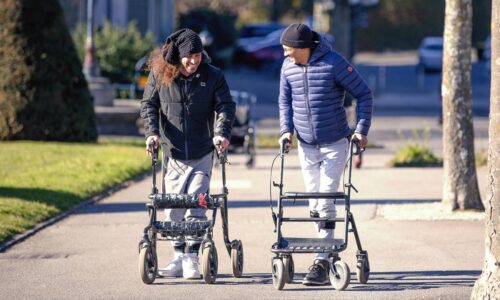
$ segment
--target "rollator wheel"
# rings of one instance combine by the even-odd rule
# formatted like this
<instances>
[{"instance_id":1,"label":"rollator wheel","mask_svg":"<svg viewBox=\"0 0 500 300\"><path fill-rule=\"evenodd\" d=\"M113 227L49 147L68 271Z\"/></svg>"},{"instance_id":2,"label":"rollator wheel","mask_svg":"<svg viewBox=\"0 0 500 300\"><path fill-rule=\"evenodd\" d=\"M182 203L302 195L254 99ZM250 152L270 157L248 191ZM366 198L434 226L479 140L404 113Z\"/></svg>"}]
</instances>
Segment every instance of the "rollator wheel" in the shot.
<instances>
[{"instance_id":1,"label":"rollator wheel","mask_svg":"<svg viewBox=\"0 0 500 300\"><path fill-rule=\"evenodd\" d=\"M150 284L154 282L156 277L157 271L157 258L155 249L148 244L142 244L139 255L139 269L142 281L146 284Z\"/></svg>"},{"instance_id":2,"label":"rollator wheel","mask_svg":"<svg viewBox=\"0 0 500 300\"><path fill-rule=\"evenodd\" d=\"M231 249L231 253L232 269L234 277L238 278L242 277L244 264L243 245L241 241L242 240L234 240L232 244Z\"/></svg>"},{"instance_id":3,"label":"rollator wheel","mask_svg":"<svg viewBox=\"0 0 500 300\"><path fill-rule=\"evenodd\" d=\"M275 258L272 262L272 276L273 286L278 290L282 290L285 284L284 267L283 261L279 258Z\"/></svg>"},{"instance_id":4,"label":"rollator wheel","mask_svg":"<svg viewBox=\"0 0 500 300\"><path fill-rule=\"evenodd\" d=\"M359 258L358 257L356 268L356 273L357 279L360 283L365 284L368 282L370 271L370 267L369 263L368 254L366 251L363 251L363 255Z\"/></svg>"},{"instance_id":5,"label":"rollator wheel","mask_svg":"<svg viewBox=\"0 0 500 300\"><path fill-rule=\"evenodd\" d=\"M207 284L211 284L215 283L217 275L218 269L218 261L217 252L214 244L208 243L203 245L202 258L202 273L204 280Z\"/></svg>"},{"instance_id":6,"label":"rollator wheel","mask_svg":"<svg viewBox=\"0 0 500 300\"><path fill-rule=\"evenodd\" d=\"M290 283L293 281L294 275L294 264L293 257L291 256L287 256L283 258L284 269L285 275L285 281L286 283Z\"/></svg>"},{"instance_id":7,"label":"rollator wheel","mask_svg":"<svg viewBox=\"0 0 500 300\"><path fill-rule=\"evenodd\" d=\"M333 264L333 268L331 268L330 281L331 284L335 289L340 291L346 289L350 282L350 270L348 266L344 261L338 260Z\"/></svg>"}]
</instances>

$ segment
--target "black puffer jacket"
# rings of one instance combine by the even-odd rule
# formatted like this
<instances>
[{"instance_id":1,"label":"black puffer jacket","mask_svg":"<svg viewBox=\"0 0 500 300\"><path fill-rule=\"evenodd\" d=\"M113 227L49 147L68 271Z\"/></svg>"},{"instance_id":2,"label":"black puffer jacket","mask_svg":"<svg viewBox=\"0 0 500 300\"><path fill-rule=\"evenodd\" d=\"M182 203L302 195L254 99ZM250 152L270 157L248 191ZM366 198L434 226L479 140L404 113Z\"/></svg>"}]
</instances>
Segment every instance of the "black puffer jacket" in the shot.
<instances>
[{"instance_id":1,"label":"black puffer jacket","mask_svg":"<svg viewBox=\"0 0 500 300\"><path fill-rule=\"evenodd\" d=\"M157 135L161 137L161 141L165 155L179 160L198 159L213 151L212 137L216 135L223 136L229 139L235 115L235 104L231 97L227 83L221 70L209 64L210 59L205 53L196 73L193 75L189 90L185 94L182 90L180 79L176 79L172 85L168 87L158 82L151 71L141 104L141 116L144 121L145 136Z\"/></svg>"}]
</instances>

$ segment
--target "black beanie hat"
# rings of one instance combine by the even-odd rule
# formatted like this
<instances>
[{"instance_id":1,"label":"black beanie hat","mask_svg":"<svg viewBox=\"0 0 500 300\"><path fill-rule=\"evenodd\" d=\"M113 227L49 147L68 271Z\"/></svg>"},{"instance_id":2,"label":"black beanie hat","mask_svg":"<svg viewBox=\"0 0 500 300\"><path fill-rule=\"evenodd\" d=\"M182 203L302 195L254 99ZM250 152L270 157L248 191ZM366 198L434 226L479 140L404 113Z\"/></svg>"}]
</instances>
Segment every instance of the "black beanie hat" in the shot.
<instances>
[{"instance_id":1,"label":"black beanie hat","mask_svg":"<svg viewBox=\"0 0 500 300\"><path fill-rule=\"evenodd\" d=\"M288 26L283 32L280 39L280 44L293 48L313 48L315 45L314 36L315 38L315 32L310 29L307 25L294 23Z\"/></svg>"},{"instance_id":2,"label":"black beanie hat","mask_svg":"<svg viewBox=\"0 0 500 300\"><path fill-rule=\"evenodd\" d=\"M186 28L177 31L172 34L167 38L166 43L171 45L164 57L165 61L172 64L178 64L181 58L191 55L195 53L199 53L203 51L203 45L201 39L198 34L190 29Z\"/></svg>"}]
</instances>

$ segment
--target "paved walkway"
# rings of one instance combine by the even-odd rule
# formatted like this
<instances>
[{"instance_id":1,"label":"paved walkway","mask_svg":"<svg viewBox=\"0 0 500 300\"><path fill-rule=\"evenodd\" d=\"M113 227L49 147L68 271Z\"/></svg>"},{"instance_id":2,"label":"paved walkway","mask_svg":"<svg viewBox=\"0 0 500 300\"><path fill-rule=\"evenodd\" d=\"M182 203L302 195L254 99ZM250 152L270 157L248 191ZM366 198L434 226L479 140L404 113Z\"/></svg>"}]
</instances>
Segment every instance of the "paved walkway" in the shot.
<instances>
[{"instance_id":1,"label":"paved walkway","mask_svg":"<svg viewBox=\"0 0 500 300\"><path fill-rule=\"evenodd\" d=\"M187 281L180 279L157 279L153 285L144 285L140 278L137 265L138 255L137 244L148 219L144 204L151 185L149 177L43 230L0 255L0 299L159 299L163 298L220 299L468 299L475 279L479 276L483 261L483 221L468 217L457 220L430 220L421 212L438 204L441 196L442 168L426 168L392 169L385 166L393 151L387 148L366 151L363 169L353 171L353 180L360 193L353 195L352 210L356 219L363 245L369 252L372 271L368 285L359 285L353 272L350 286L344 291L335 291L331 286L317 287L305 287L299 283L311 261L310 255L295 255L296 273L294 282L286 285L283 291L273 289L270 274L271 246L275 239L269 205L269 169L276 151L259 151L256 168L248 171L242 163L242 157L232 156L228 172L230 196L230 239L242 239L244 244L245 266L243 279L232 278L229 258L223 247L219 219L214 233L219 255L219 275L215 285L207 285L201 281ZM303 190L296 152L286 158L285 191ZM286 235L295 236L314 235L312 226L289 225L283 229ZM304 201L286 204L286 212L298 216L307 216L307 207ZM348 249L341 257L355 270L355 243L351 238ZM172 254L168 243L159 243L159 265L165 264ZM389 208L417 217L412 220L392 218ZM481 188L484 198L486 167L478 170ZM216 169L211 189L216 191L220 185L220 175ZM273 177L277 180L277 165Z\"/></svg>"}]
</instances>

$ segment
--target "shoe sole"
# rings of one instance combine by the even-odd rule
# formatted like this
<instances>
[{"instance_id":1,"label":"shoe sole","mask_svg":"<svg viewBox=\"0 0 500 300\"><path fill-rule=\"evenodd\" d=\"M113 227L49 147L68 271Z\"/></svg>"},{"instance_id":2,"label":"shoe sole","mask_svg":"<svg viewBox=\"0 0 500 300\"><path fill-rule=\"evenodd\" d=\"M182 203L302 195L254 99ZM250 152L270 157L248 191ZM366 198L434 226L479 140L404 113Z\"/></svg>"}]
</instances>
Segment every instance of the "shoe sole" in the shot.
<instances>
[{"instance_id":1,"label":"shoe sole","mask_svg":"<svg viewBox=\"0 0 500 300\"><path fill-rule=\"evenodd\" d=\"M157 273L157 277L168 278L178 278L183 277L183 274L181 269L179 272L172 275L163 275L158 272Z\"/></svg>"},{"instance_id":2,"label":"shoe sole","mask_svg":"<svg viewBox=\"0 0 500 300\"><path fill-rule=\"evenodd\" d=\"M329 279L322 282L308 281L304 280L302 283L303 285L308 286L319 286L328 285L330 283Z\"/></svg>"},{"instance_id":3,"label":"shoe sole","mask_svg":"<svg viewBox=\"0 0 500 300\"><path fill-rule=\"evenodd\" d=\"M162 278L182 278L183 276L182 274L174 275L163 275L157 274L157 277Z\"/></svg>"}]
</instances>

